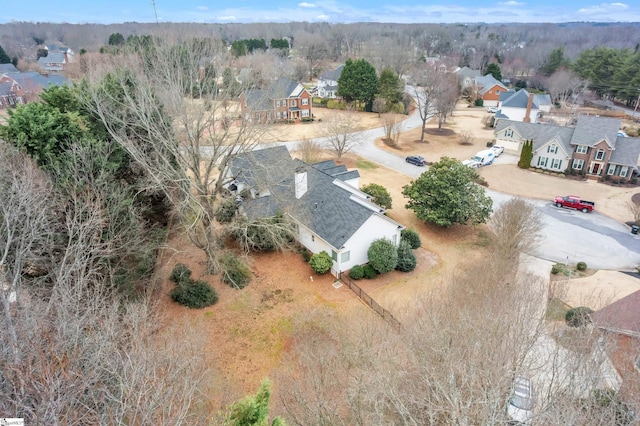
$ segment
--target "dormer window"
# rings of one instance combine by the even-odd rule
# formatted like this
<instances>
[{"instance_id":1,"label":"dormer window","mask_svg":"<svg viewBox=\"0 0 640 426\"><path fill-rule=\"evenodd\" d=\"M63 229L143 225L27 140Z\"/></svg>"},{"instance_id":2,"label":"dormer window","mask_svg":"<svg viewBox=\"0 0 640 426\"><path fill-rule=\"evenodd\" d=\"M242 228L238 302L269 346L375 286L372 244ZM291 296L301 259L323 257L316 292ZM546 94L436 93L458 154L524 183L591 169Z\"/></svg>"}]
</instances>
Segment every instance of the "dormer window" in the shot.
<instances>
[{"instance_id":1,"label":"dormer window","mask_svg":"<svg viewBox=\"0 0 640 426\"><path fill-rule=\"evenodd\" d=\"M547 151L548 153L552 153L554 154L558 152L558 148L556 144L551 144L547 146Z\"/></svg>"},{"instance_id":2,"label":"dormer window","mask_svg":"<svg viewBox=\"0 0 640 426\"><path fill-rule=\"evenodd\" d=\"M505 136L508 137L513 137L513 130L511 129L506 129L505 132Z\"/></svg>"}]
</instances>

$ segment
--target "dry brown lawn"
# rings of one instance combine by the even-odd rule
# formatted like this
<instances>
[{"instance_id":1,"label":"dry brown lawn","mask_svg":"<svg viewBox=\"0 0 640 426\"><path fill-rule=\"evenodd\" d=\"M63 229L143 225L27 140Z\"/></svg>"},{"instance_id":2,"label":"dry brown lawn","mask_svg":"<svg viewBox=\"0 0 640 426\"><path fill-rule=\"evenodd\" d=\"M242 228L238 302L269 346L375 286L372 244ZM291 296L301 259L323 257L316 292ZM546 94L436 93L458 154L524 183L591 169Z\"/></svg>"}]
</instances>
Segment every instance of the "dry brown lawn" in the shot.
<instances>
[{"instance_id":1,"label":"dry brown lawn","mask_svg":"<svg viewBox=\"0 0 640 426\"><path fill-rule=\"evenodd\" d=\"M262 378L271 377L291 343L289 337L296 320L321 307L332 309L338 314L361 318L374 315L346 286L334 289L332 276L314 274L299 254L290 253L274 253L251 255L248 260L254 272L253 282L243 290L234 290L223 284L218 276L205 275L204 256L181 235L172 235L162 260L163 292L162 308L168 321L184 316L198 328L208 345L206 360L217 376L210 395L214 412L233 400L256 390ZM393 200L393 206L387 214L420 234L423 246L416 251L419 261L415 272L407 274L396 271L369 281L359 281L365 290L402 321L402 307L420 293L438 288L462 264L482 257L490 237L484 226L453 226L445 230L419 221L412 212L405 209L401 188L412 180L405 175L374 164L373 168L359 168L362 185L373 182L388 188ZM597 201L599 211L621 220L628 220L621 206L636 190L609 187L595 182L575 182L518 169L515 165L493 165L479 170L492 189L535 198L547 199L555 195L573 193ZM409 130L401 135L398 149L388 148L379 140L378 145L402 155L421 154L431 162L445 156L463 159L486 147L486 142L493 139L492 131L481 126L484 109L460 106L441 130L429 122L425 142L420 142L420 129ZM172 303L168 294L173 285L167 278L173 266L180 261L192 269L194 278L208 280L218 292L220 300L216 305L202 310L190 310ZM323 136L322 121L312 123L275 126L271 141L286 141ZM383 121L374 114L358 113L362 127L380 127ZM472 145L460 146L458 136L463 129L471 130L473 136ZM358 158L347 154L342 161L350 168L355 167ZM332 112L317 108L314 113L320 119Z\"/></svg>"}]
</instances>

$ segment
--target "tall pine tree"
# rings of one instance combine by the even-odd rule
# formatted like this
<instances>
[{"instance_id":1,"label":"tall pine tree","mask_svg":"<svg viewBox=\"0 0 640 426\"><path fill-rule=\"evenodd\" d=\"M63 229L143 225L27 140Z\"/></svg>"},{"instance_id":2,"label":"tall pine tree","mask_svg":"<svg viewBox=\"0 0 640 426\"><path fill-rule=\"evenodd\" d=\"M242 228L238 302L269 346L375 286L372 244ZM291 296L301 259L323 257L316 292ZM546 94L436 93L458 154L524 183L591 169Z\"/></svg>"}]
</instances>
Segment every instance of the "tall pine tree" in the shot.
<instances>
[{"instance_id":1,"label":"tall pine tree","mask_svg":"<svg viewBox=\"0 0 640 426\"><path fill-rule=\"evenodd\" d=\"M525 169L529 169L533 155L533 140L526 140L523 145L520 156L520 159L518 163L518 167Z\"/></svg>"}]
</instances>

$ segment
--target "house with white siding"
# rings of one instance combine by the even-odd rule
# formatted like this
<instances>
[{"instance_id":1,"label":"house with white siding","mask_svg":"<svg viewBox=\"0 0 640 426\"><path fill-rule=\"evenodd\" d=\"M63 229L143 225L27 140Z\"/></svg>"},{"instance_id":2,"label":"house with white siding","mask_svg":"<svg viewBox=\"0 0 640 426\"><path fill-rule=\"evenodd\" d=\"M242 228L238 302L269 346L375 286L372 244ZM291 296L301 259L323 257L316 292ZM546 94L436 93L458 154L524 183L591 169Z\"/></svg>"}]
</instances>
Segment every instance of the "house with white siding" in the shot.
<instances>
[{"instance_id":1,"label":"house with white siding","mask_svg":"<svg viewBox=\"0 0 640 426\"><path fill-rule=\"evenodd\" d=\"M384 214L385 210L372 202L371 197L358 189L359 177L357 170L347 170L345 166L336 164L331 160L313 164L308 164L300 160L292 159L286 147L278 146L239 154L231 161L230 174L233 179L229 188L239 194L244 192L245 196L240 203L240 212L252 219L272 217L283 213L293 220L297 229L297 241L313 253L325 251L333 258L332 274L337 276L357 265L368 263L368 249L375 240L386 238L398 246L404 227Z\"/></svg>"}]
</instances>

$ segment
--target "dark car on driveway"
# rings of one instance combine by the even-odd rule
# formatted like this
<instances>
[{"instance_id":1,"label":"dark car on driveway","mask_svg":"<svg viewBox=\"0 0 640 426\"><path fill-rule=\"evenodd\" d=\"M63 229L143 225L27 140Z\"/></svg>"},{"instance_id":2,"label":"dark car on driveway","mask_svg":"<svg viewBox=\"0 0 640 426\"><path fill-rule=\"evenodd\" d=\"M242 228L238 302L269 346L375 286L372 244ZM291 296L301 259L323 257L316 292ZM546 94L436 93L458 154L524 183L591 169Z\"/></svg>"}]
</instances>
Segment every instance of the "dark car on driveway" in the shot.
<instances>
[{"instance_id":1,"label":"dark car on driveway","mask_svg":"<svg viewBox=\"0 0 640 426\"><path fill-rule=\"evenodd\" d=\"M406 162L419 166L424 166L426 165L426 161L423 157L419 156L409 156L407 157L406 158Z\"/></svg>"}]
</instances>

